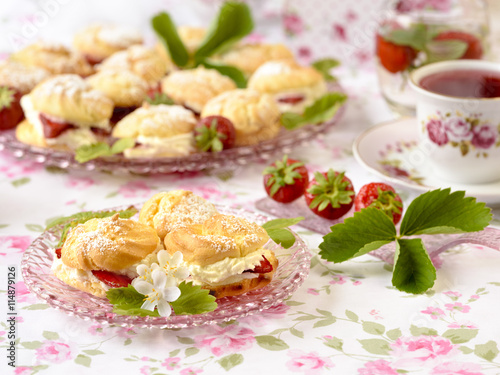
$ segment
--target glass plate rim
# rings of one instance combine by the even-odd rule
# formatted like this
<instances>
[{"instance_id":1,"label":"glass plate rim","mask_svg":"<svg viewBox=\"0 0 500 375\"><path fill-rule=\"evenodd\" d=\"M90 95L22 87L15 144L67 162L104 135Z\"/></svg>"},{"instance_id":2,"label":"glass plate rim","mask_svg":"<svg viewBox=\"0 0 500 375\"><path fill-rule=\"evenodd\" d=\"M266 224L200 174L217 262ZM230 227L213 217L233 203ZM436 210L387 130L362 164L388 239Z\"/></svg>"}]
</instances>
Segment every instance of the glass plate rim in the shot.
<instances>
[{"instance_id":1,"label":"glass plate rim","mask_svg":"<svg viewBox=\"0 0 500 375\"><path fill-rule=\"evenodd\" d=\"M281 303L295 292L303 283L309 274L312 255L304 241L292 230L296 240L295 244L289 249L285 249L271 241L265 246L271 246L275 251L280 250L284 252L281 256L289 254L284 265L281 261L275 274L279 276L285 267L294 267L284 279L274 278L270 284L263 288L249 292L241 296L227 297L218 301L219 306L215 311L203 314L172 316L168 318L158 317L140 317L119 315L111 312L112 307L105 299L96 297L68 286L47 272L37 277L50 276L50 281L61 287L63 291L72 293L76 296L81 295L94 302L103 304L104 310L89 314L73 307L79 307L56 297L54 289L48 291L41 285L37 285L38 279L33 277L30 268L30 262L34 256L50 257L52 247L48 246L47 241L53 242L57 240L60 226L44 232L34 240L24 253L21 262L21 271L26 287L40 299L44 301L52 307L69 315L109 325L126 327L145 328L175 329L201 326L222 323L245 317L268 309ZM272 218L256 212L241 208L233 208L216 204L219 212L253 219L257 223L261 224ZM132 205L125 205L102 210L119 210L128 208ZM228 311L233 305L237 305L234 311ZM140 209L142 204L136 204L132 206ZM46 258L51 263L53 258ZM39 253L45 250L44 255Z\"/></svg>"},{"instance_id":2,"label":"glass plate rim","mask_svg":"<svg viewBox=\"0 0 500 375\"><path fill-rule=\"evenodd\" d=\"M316 125L306 125L298 129L289 131L282 129L280 133L276 138L253 145L233 148L216 153L195 153L184 157L174 158L147 158L127 159L122 156L115 156L91 160L85 163L78 163L74 158L72 153L28 145L18 141L15 135L15 130L0 131L0 150L6 150L17 158L31 160L48 167L55 167L67 170L80 170L139 174L143 175L154 174L163 174L191 172L244 165L259 160L268 160L278 152L288 153L293 148L305 143L326 132L340 121L345 111L346 103L342 103L332 119ZM337 82L330 82L328 86L328 91L345 93L344 88Z\"/></svg>"}]
</instances>

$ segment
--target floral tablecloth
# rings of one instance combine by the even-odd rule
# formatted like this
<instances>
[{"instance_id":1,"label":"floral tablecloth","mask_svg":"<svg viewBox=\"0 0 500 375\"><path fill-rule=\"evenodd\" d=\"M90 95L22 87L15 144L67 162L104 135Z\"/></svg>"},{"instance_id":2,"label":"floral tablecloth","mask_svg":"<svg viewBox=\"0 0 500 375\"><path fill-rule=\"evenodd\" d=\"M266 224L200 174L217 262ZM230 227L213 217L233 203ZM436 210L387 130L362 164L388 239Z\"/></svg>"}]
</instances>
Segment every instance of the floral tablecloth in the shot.
<instances>
[{"instance_id":1,"label":"floral tablecloth","mask_svg":"<svg viewBox=\"0 0 500 375\"><path fill-rule=\"evenodd\" d=\"M497 320L500 307L500 253L480 246L464 245L454 248L443 255L435 286L424 295L410 295L398 291L391 286L392 268L370 254L341 264L328 263L317 256L321 235L298 227L294 227L313 253L309 276L301 287L287 300L266 311L224 324L174 330L126 328L103 325L73 317L51 308L28 291L21 276L20 264L24 251L43 230L49 219L85 210L93 210L145 201L156 192L174 189L190 190L215 203L255 210L255 202L265 196L262 181L263 162L239 168L229 175L198 173L144 176L116 175L102 173L48 169L33 161L19 160L4 151L0 155L0 309L1 313L0 328L0 374L94 374L108 370L114 374L245 374L266 373L392 375L403 373L446 375L500 374L500 325ZM394 118L379 94L370 47L351 49L355 54L341 56L344 64L336 73L349 96L346 112L340 122L326 136L293 150L290 155L305 161L311 171L333 168L346 171L356 188L379 178L364 170L353 158L352 142L363 131L380 122ZM315 30L314 22L302 21L299 1L269 2L260 19L261 31L274 25L274 33L263 31L264 36L288 37L298 55L311 59L321 54L307 49L308 44L299 33ZM347 15L354 26L365 24L367 13L359 1L349 9L341 2L331 1L331 8L343 13L328 28L332 44L327 52L337 56L355 44L345 22ZM2 2L4 30L19 34L20 23L8 15L17 14L26 23L28 13L43 9L41 3L25 1L28 6L14 9L14 1ZM16 323L15 368L9 366L10 326L8 281L15 271L16 306ZM55 2L61 8L53 16L62 26L73 27L63 15L79 7L70 1ZM137 13L145 17L175 1L156 2ZM179 7L179 16L187 19L196 13L198 21L202 20L200 9L192 14ZM407 205L417 194L414 190L400 190ZM125 16L140 23L130 8ZM202 5L209 8L218 2L202 1ZM283 20L283 28L276 26L275 20ZM97 19L112 17L101 13ZM3 47L12 47L11 42L5 42ZM95 10L100 6L89 2Z\"/></svg>"}]
</instances>

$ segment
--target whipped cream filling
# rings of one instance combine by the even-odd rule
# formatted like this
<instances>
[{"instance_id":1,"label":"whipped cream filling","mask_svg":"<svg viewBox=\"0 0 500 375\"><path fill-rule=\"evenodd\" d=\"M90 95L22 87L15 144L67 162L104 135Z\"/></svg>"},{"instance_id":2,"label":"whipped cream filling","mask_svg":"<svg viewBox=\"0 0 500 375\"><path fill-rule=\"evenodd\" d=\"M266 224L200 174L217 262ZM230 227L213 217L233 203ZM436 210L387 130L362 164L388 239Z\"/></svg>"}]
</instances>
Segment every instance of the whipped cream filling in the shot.
<instances>
[{"instance_id":1,"label":"whipped cream filling","mask_svg":"<svg viewBox=\"0 0 500 375\"><path fill-rule=\"evenodd\" d=\"M281 112L291 112L300 114L304 112L305 108L313 104L313 103L327 92L326 86L324 82L320 82L313 86L280 91L280 92L273 95L273 97L277 104ZM303 100L297 103L288 103L282 102L279 100L286 99L292 97L296 97L298 96L302 96Z\"/></svg>"},{"instance_id":2,"label":"whipped cream filling","mask_svg":"<svg viewBox=\"0 0 500 375\"><path fill-rule=\"evenodd\" d=\"M185 264L188 268L190 272L193 284L198 285L206 284L213 285L221 285L230 284L245 279L258 277L258 274L249 272L247 273L242 273L246 270L252 269L260 263L267 254L268 259L272 256L269 250L261 248L243 257L237 258L226 258L218 262L206 266L202 266L193 264Z\"/></svg>"},{"instance_id":3,"label":"whipped cream filling","mask_svg":"<svg viewBox=\"0 0 500 375\"><path fill-rule=\"evenodd\" d=\"M192 133L188 133L184 134L181 134L167 138L154 137L138 136L136 141L140 143L139 147L124 150L124 154L126 158L145 157L178 156L184 156L188 155L194 151L194 137Z\"/></svg>"},{"instance_id":4,"label":"whipped cream filling","mask_svg":"<svg viewBox=\"0 0 500 375\"><path fill-rule=\"evenodd\" d=\"M41 112L34 109L33 103L29 95L24 95L21 99L20 103L23 109L26 118L33 126L38 135L45 139L47 144L52 146L59 145L64 145L74 150L83 145L90 145L99 141L96 136L91 130L89 125L73 124L82 127L65 130L62 134L55 138L45 138L44 134L43 125L40 119ZM109 121L106 121L100 124L93 125L93 127L97 127L107 129L109 128ZM64 122L65 120L50 115L44 114L45 116L54 120L55 121Z\"/></svg>"}]
</instances>

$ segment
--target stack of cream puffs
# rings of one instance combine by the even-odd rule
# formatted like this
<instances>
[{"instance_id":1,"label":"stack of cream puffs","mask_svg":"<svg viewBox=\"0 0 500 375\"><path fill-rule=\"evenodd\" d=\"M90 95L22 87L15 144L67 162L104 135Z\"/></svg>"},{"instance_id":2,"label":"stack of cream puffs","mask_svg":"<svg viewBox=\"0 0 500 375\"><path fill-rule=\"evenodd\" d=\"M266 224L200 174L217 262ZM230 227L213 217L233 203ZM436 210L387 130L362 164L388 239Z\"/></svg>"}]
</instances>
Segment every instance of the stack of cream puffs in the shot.
<instances>
[{"instance_id":1,"label":"stack of cream puffs","mask_svg":"<svg viewBox=\"0 0 500 375\"><path fill-rule=\"evenodd\" d=\"M57 278L69 285L99 297L104 297L110 288L129 285L138 274L136 268L142 264L148 267L157 262L158 251L165 249L171 256L180 251L183 256L183 265L190 271L188 280L208 290L217 298L238 295L267 285L271 281L278 266L278 260L273 252L264 247L270 238L262 227L243 218L218 213L214 205L189 191L176 190L156 194L145 203L139 214L139 219L120 219L118 215L102 219L92 219L71 229L61 249L55 250L52 271Z\"/></svg>"}]
</instances>

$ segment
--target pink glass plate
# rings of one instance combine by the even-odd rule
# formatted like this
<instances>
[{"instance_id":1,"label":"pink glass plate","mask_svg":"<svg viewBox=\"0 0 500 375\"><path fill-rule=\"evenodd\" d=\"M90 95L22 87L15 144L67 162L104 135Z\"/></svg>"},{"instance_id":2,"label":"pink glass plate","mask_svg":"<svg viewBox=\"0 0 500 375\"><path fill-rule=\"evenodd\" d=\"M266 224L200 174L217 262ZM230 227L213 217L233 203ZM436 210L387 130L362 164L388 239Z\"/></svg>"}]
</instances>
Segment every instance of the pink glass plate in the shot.
<instances>
[{"instance_id":1,"label":"pink glass plate","mask_svg":"<svg viewBox=\"0 0 500 375\"><path fill-rule=\"evenodd\" d=\"M340 219L334 220L330 220L324 219L316 215L309 210L304 200L300 199L288 204L281 204L267 197L258 200L254 206L261 211L274 216L284 218L292 218L301 216L305 219L297 225L323 235L330 233L330 227L336 224L341 223L347 218L353 215L354 211L353 209ZM465 243L479 245L494 249L500 251L500 230L498 229L489 227L482 231L462 234L445 234L427 235L415 236L421 238L428 253L431 259L436 264L438 264L438 256L445 251L457 245ZM395 243L390 243L368 253L390 264L394 264Z\"/></svg>"},{"instance_id":2,"label":"pink glass plate","mask_svg":"<svg viewBox=\"0 0 500 375\"><path fill-rule=\"evenodd\" d=\"M233 169L240 165L244 165L261 160L267 160L277 153L289 153L295 148L307 142L328 131L341 119L346 105L342 105L333 118L323 123L316 125L307 125L292 131L282 129L276 138L254 145L229 149L216 153L197 153L177 158L147 158L128 159L120 155L111 157L94 159L85 163L77 163L72 153L31 146L17 141L14 130L0 132L0 150L4 149L10 152L17 158L34 160L46 166L57 167L64 169L107 171L118 173L151 174L163 174L207 170L215 170L223 168ZM345 92L338 83L329 85L329 92Z\"/></svg>"},{"instance_id":3,"label":"pink glass plate","mask_svg":"<svg viewBox=\"0 0 500 375\"><path fill-rule=\"evenodd\" d=\"M21 269L24 281L29 290L47 303L52 307L83 319L121 326L132 326L140 328L159 328L170 329L192 327L225 322L251 315L272 307L280 303L294 293L305 280L309 273L311 254L306 245L294 232L296 242L291 248L285 249L270 240L264 247L274 251L279 261L279 265L272 282L263 288L248 292L240 296L226 297L217 301L218 307L215 311L203 314L171 316L167 318L161 317L143 317L118 315L112 312L112 305L105 299L96 297L68 286L51 274L54 246L59 240L61 227L57 227L44 233L34 241L26 251L21 262ZM239 216L260 224L266 222L270 218L246 210L217 206L219 212ZM124 206L111 209L116 210L128 208ZM136 206L139 210L141 205Z\"/></svg>"}]
</instances>

